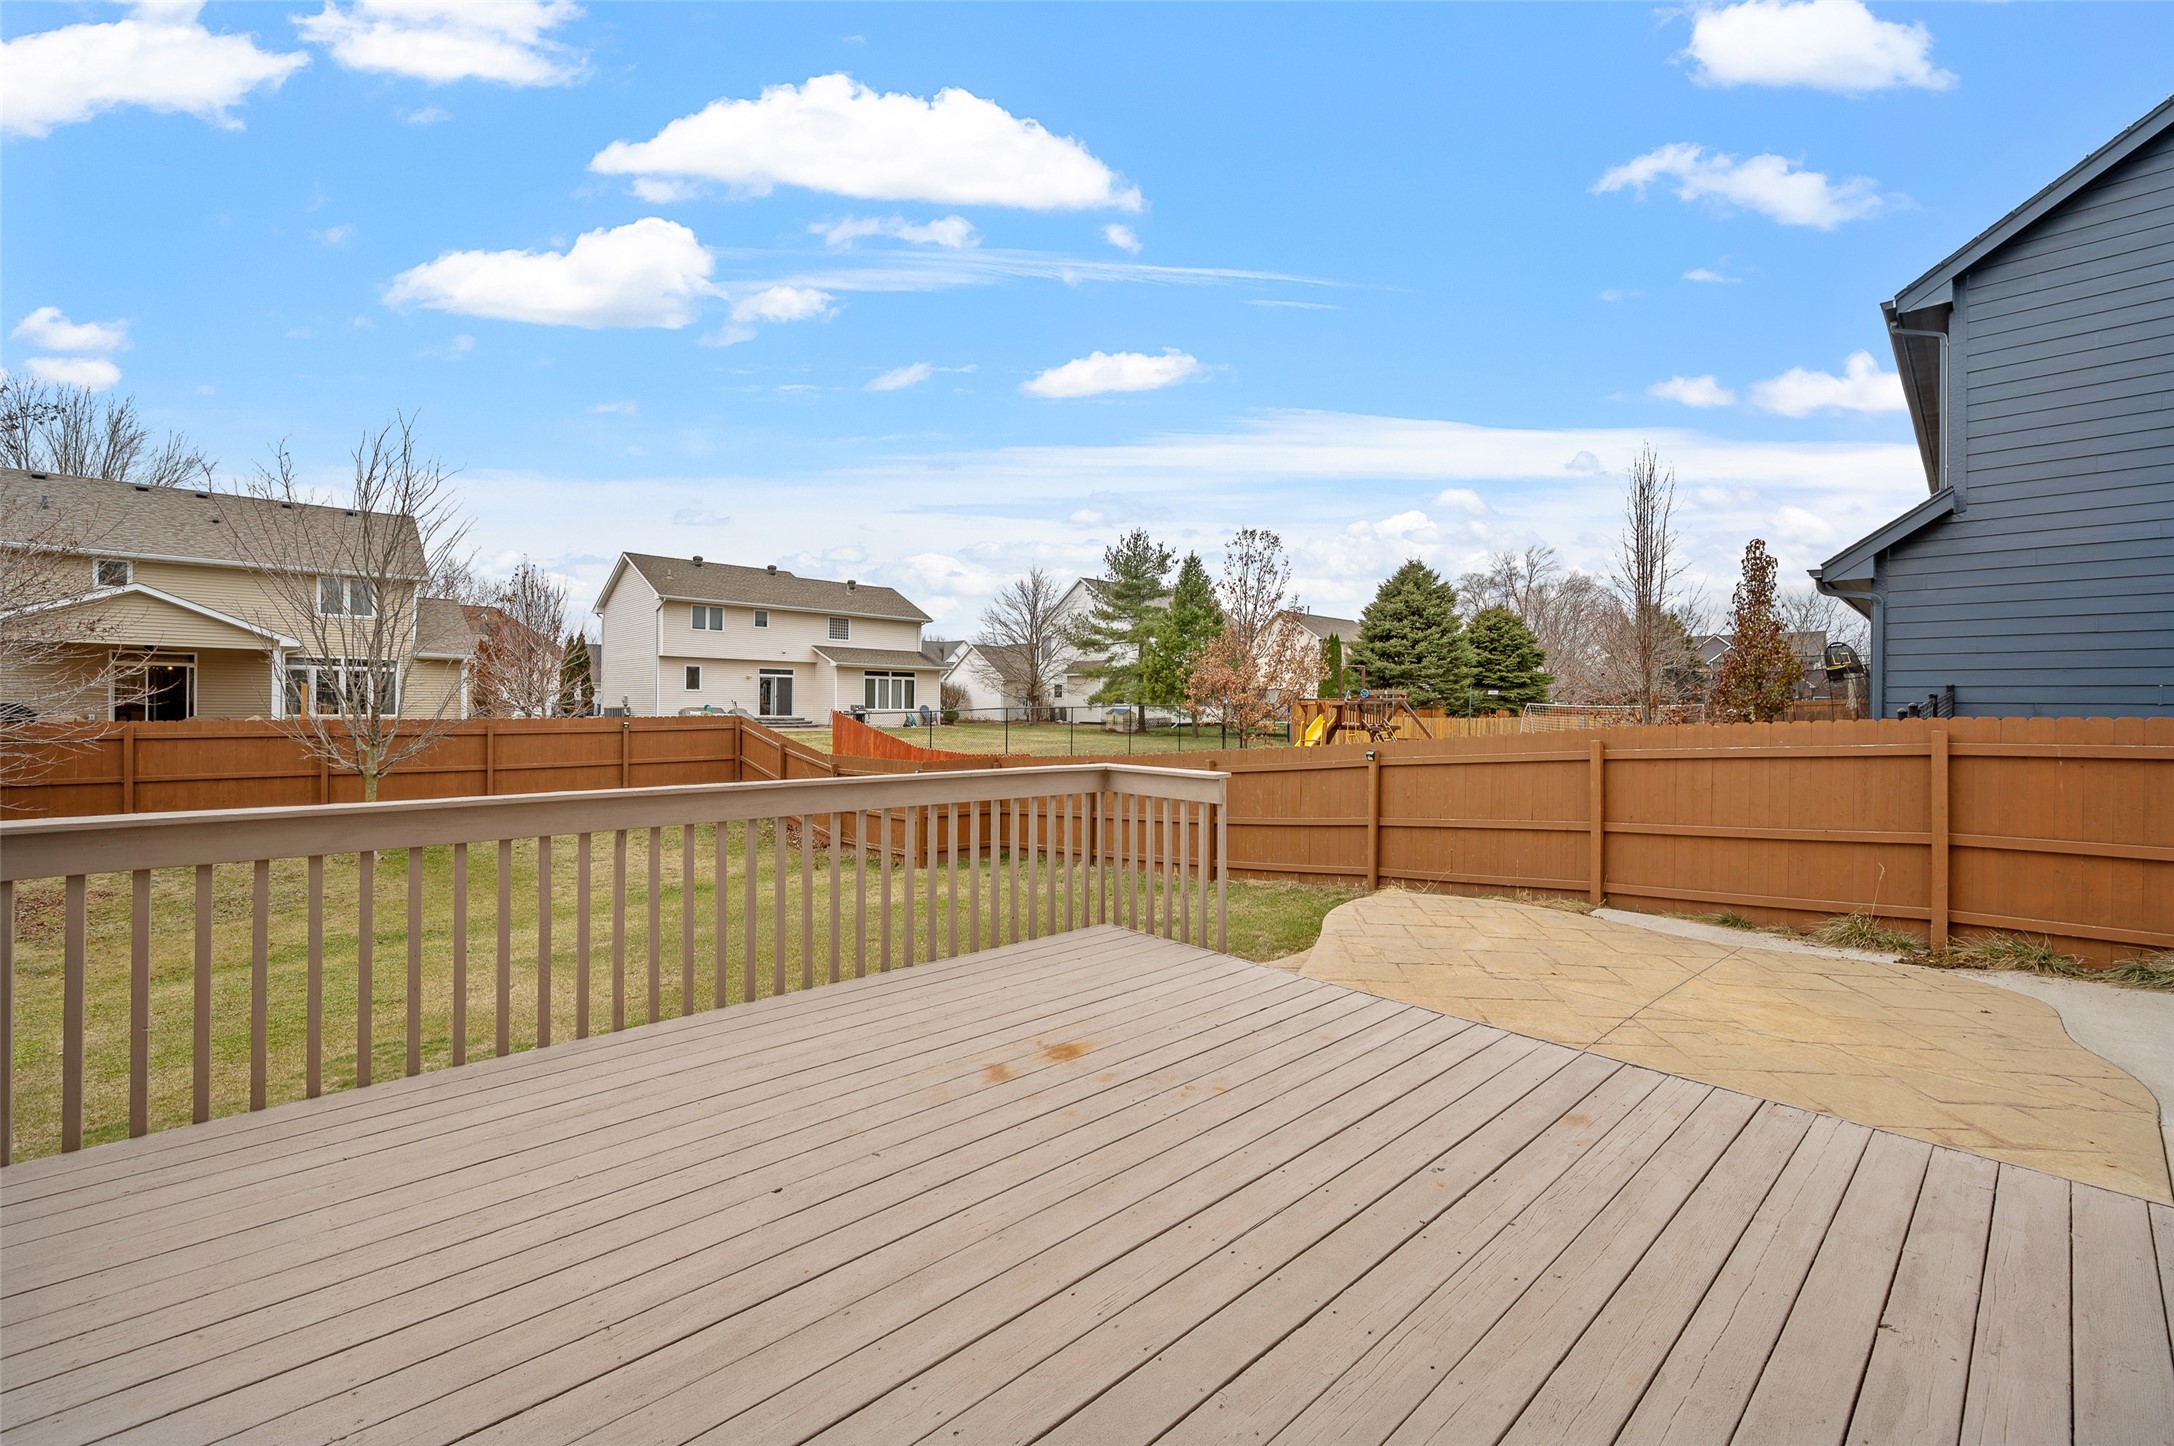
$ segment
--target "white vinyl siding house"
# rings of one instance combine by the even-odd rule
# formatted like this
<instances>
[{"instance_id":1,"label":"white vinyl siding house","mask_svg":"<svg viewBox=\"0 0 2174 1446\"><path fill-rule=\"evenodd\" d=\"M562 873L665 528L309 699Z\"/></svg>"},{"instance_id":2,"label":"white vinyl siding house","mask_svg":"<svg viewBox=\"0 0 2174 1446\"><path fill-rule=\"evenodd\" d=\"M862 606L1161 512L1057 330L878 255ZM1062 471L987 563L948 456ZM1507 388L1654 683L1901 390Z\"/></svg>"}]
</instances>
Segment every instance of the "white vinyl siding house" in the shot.
<instances>
[{"instance_id":1,"label":"white vinyl siding house","mask_svg":"<svg viewBox=\"0 0 2174 1446\"><path fill-rule=\"evenodd\" d=\"M784 725L824 721L830 711L870 711L874 722L903 722L923 703L934 704L941 667L921 646L926 614L891 588L802 577L782 570L622 553L597 604L601 626L599 702L640 716L735 712Z\"/></svg>"}]
</instances>

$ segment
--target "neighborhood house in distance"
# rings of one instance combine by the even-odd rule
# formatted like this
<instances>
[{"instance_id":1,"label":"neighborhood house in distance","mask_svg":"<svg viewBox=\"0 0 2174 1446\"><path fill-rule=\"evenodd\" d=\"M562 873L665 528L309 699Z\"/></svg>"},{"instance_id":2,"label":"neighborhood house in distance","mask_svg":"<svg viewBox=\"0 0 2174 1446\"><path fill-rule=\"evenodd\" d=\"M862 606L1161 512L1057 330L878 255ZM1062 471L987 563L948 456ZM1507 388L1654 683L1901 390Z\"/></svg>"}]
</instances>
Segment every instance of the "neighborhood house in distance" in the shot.
<instances>
[{"instance_id":1,"label":"neighborhood house in distance","mask_svg":"<svg viewBox=\"0 0 2174 1446\"><path fill-rule=\"evenodd\" d=\"M277 547L282 556L308 556L320 546L327 570L313 589L323 606L374 610L393 623L404 644L375 667L395 690L396 712L411 717L467 716L470 668L478 638L471 610L452 600L418 595L425 581L421 564L379 597L337 570L347 531L386 522L415 531L412 519L362 516L339 507L293 506L242 494L0 469L0 552L13 551L8 567L49 570L51 577L12 634L52 640L26 660L19 653L0 660L0 707L32 710L39 716L104 722L296 717L339 677L371 667L368 659L313 656L304 640L327 632L295 614L294 591L271 585L251 557L250 538L282 532L303 542Z\"/></svg>"},{"instance_id":2,"label":"neighborhood house in distance","mask_svg":"<svg viewBox=\"0 0 2174 1446\"><path fill-rule=\"evenodd\" d=\"M603 707L637 716L741 712L773 725L798 726L837 711L864 710L870 723L894 726L915 719L922 704L935 709L943 663L920 635L929 615L892 588L796 576L787 570L622 552L595 605L602 622L596 696Z\"/></svg>"},{"instance_id":3,"label":"neighborhood house in distance","mask_svg":"<svg viewBox=\"0 0 2174 1446\"><path fill-rule=\"evenodd\" d=\"M1812 571L1820 589L1847 602L1870 620L1869 692L1874 717L1910 710L1980 716L2174 716L2174 99L2169 99L1883 305L1931 496Z\"/></svg>"}]
</instances>

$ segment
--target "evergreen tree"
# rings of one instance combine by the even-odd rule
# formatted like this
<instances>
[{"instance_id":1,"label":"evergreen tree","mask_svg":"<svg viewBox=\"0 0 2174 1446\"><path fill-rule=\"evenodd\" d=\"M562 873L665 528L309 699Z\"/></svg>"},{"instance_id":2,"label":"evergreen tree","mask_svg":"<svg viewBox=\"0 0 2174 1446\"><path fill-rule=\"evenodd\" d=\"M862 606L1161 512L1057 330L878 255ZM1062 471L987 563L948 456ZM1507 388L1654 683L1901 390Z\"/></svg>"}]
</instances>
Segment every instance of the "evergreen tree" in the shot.
<instances>
[{"instance_id":1,"label":"evergreen tree","mask_svg":"<svg viewBox=\"0 0 2174 1446\"><path fill-rule=\"evenodd\" d=\"M1365 668L1368 688L1406 688L1415 707L1442 707L1455 714L1469 711L1472 670L1471 648L1457 617L1455 588L1421 560L1409 560L1387 579L1362 614L1353 658Z\"/></svg>"},{"instance_id":2,"label":"evergreen tree","mask_svg":"<svg viewBox=\"0 0 2174 1446\"><path fill-rule=\"evenodd\" d=\"M1502 606L1483 608L1470 622L1466 633L1473 655L1473 685L1475 706L1484 711L1517 710L1527 704L1546 702L1553 679L1545 670L1546 658L1533 632L1513 613Z\"/></svg>"},{"instance_id":3,"label":"evergreen tree","mask_svg":"<svg viewBox=\"0 0 2174 1446\"><path fill-rule=\"evenodd\" d=\"M1338 699L1343 698L1346 686L1343 648L1340 636L1332 633L1323 642L1323 675L1318 695L1322 699Z\"/></svg>"},{"instance_id":4,"label":"evergreen tree","mask_svg":"<svg viewBox=\"0 0 2174 1446\"><path fill-rule=\"evenodd\" d=\"M578 631L569 636L564 647L560 669L560 684L557 711L560 716L587 716L595 699L595 683L592 657L584 635Z\"/></svg>"},{"instance_id":5,"label":"evergreen tree","mask_svg":"<svg viewBox=\"0 0 2174 1446\"><path fill-rule=\"evenodd\" d=\"M1761 539L1753 539L1744 552L1741 580L1733 592L1729 649L1718 668L1709 699L1714 714L1722 721L1770 722L1783 715L1803 674L1803 662L1796 656L1775 607L1777 563Z\"/></svg>"},{"instance_id":6,"label":"evergreen tree","mask_svg":"<svg viewBox=\"0 0 2174 1446\"><path fill-rule=\"evenodd\" d=\"M1191 673L1205 647L1223 630L1224 617L1212 580L1197 553L1188 553L1178 570L1167 607L1161 610L1144 665L1144 701L1163 706L1178 706L1184 702Z\"/></svg>"},{"instance_id":7,"label":"evergreen tree","mask_svg":"<svg viewBox=\"0 0 2174 1446\"><path fill-rule=\"evenodd\" d=\"M1105 660L1097 672L1101 684L1089 702L1148 702L1146 668L1164 612L1169 572L1175 557L1170 549L1152 540L1144 529L1135 529L1104 551L1105 578L1095 592L1095 604L1088 618L1068 640L1080 653Z\"/></svg>"}]
</instances>

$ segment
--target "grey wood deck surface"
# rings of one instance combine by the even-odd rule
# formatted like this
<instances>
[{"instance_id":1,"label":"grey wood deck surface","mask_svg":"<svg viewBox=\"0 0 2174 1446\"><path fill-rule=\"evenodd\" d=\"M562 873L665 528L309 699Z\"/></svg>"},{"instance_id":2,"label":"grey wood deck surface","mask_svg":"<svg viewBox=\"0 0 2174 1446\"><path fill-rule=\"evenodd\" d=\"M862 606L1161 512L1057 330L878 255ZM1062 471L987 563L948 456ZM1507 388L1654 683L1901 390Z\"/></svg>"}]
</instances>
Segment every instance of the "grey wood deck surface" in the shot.
<instances>
[{"instance_id":1,"label":"grey wood deck surface","mask_svg":"<svg viewBox=\"0 0 2174 1446\"><path fill-rule=\"evenodd\" d=\"M1058 1442L2164 1442L2174 1438L2174 1210L1117 929L1100 928L13 1167L0 1176L0 1422L8 1441L259 1441Z\"/></svg>"}]
</instances>

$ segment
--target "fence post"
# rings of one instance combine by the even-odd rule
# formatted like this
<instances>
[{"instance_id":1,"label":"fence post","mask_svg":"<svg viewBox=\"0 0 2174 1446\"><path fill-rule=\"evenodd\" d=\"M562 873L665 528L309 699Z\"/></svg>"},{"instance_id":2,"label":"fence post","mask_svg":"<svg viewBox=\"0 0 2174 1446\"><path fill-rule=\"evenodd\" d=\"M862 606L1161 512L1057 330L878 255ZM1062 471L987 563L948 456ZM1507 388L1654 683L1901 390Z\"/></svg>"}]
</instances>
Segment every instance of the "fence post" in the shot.
<instances>
[{"instance_id":1,"label":"fence post","mask_svg":"<svg viewBox=\"0 0 2174 1446\"><path fill-rule=\"evenodd\" d=\"M1589 778L1589 901L1596 906L1604 903L1604 812L1605 796L1604 789L1605 745L1600 739L1594 739L1590 745Z\"/></svg>"},{"instance_id":2,"label":"fence post","mask_svg":"<svg viewBox=\"0 0 2174 1446\"><path fill-rule=\"evenodd\" d=\"M630 752L631 718L621 718L620 723L620 788L630 787Z\"/></svg>"},{"instance_id":3,"label":"fence post","mask_svg":"<svg viewBox=\"0 0 2174 1446\"><path fill-rule=\"evenodd\" d=\"M122 735L122 812L132 814L135 810L136 750L136 724L131 722L124 725Z\"/></svg>"},{"instance_id":4,"label":"fence post","mask_svg":"<svg viewBox=\"0 0 2174 1446\"><path fill-rule=\"evenodd\" d=\"M1950 877L1950 794L1949 739L1945 729L1933 728L1929 733L1930 831L1930 903L1929 924L1930 946L1935 951L1946 950L1949 941Z\"/></svg>"},{"instance_id":5,"label":"fence post","mask_svg":"<svg viewBox=\"0 0 2174 1446\"><path fill-rule=\"evenodd\" d=\"M1378 752L1371 749L1366 752L1368 797L1366 842L1367 852L1366 886L1369 893L1376 891L1379 885L1381 798L1381 768Z\"/></svg>"}]
</instances>

